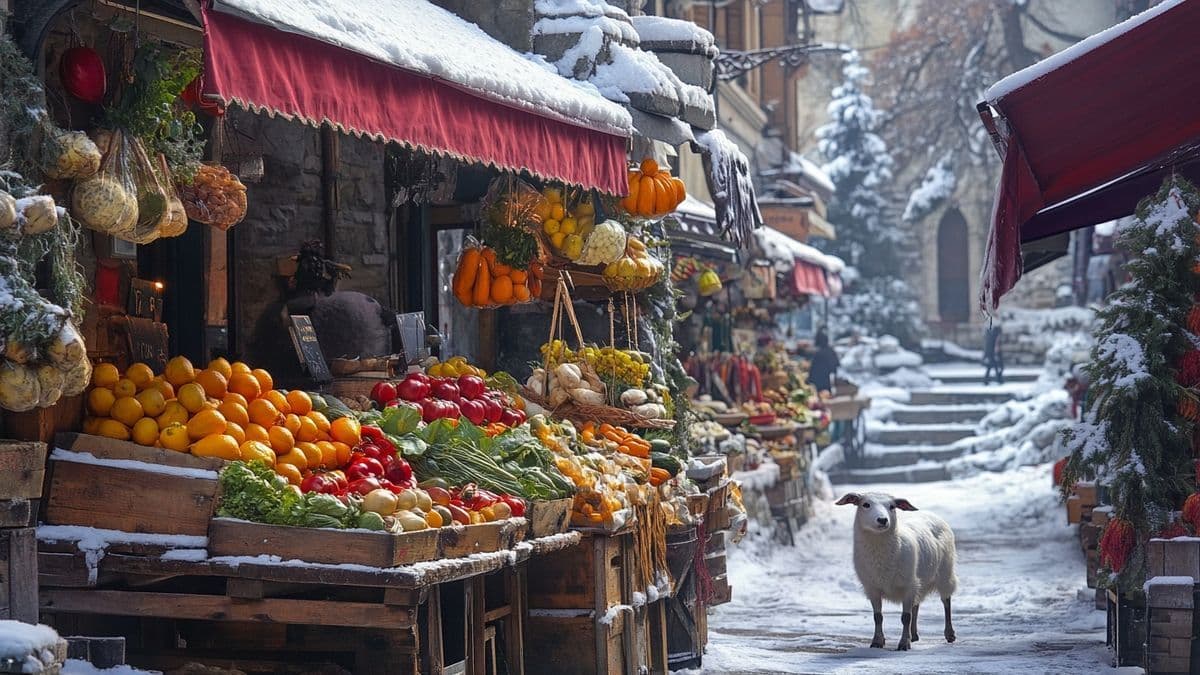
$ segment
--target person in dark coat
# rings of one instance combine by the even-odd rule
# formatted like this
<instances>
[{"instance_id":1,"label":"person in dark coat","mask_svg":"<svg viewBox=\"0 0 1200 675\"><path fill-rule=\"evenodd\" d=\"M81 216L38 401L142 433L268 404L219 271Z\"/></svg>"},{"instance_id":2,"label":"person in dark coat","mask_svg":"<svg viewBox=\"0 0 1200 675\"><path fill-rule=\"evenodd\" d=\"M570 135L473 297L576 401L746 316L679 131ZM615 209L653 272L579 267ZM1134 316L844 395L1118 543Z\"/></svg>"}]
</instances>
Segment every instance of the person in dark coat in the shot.
<instances>
[{"instance_id":1,"label":"person in dark coat","mask_svg":"<svg viewBox=\"0 0 1200 675\"><path fill-rule=\"evenodd\" d=\"M1004 368L1001 344L1001 327L994 322L985 329L984 344L984 354L983 361L986 369L984 379L985 386L990 384L992 372L995 372L998 384L1004 385L1003 372Z\"/></svg>"},{"instance_id":2,"label":"person in dark coat","mask_svg":"<svg viewBox=\"0 0 1200 675\"><path fill-rule=\"evenodd\" d=\"M812 354L809 375L809 382L814 385L818 392L827 392L832 391L832 385L839 365L839 361L836 352L831 346L827 334L822 330L815 335L815 350Z\"/></svg>"}]
</instances>

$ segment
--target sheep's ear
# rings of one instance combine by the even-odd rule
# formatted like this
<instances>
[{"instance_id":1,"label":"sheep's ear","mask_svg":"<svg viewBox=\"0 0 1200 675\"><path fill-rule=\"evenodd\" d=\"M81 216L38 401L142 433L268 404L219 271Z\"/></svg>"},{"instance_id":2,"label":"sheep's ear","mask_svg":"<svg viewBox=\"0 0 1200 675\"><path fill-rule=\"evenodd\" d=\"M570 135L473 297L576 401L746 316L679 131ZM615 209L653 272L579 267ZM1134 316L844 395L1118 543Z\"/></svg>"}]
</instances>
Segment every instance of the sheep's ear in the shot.
<instances>
[{"instance_id":1,"label":"sheep's ear","mask_svg":"<svg viewBox=\"0 0 1200 675\"><path fill-rule=\"evenodd\" d=\"M856 493L848 493L835 503L838 505L852 504L856 505L860 503L862 498L860 494Z\"/></svg>"},{"instance_id":2,"label":"sheep's ear","mask_svg":"<svg viewBox=\"0 0 1200 675\"><path fill-rule=\"evenodd\" d=\"M914 506L906 499L901 498L897 498L893 500L893 505L897 508L901 510L908 511L917 511L918 509Z\"/></svg>"}]
</instances>

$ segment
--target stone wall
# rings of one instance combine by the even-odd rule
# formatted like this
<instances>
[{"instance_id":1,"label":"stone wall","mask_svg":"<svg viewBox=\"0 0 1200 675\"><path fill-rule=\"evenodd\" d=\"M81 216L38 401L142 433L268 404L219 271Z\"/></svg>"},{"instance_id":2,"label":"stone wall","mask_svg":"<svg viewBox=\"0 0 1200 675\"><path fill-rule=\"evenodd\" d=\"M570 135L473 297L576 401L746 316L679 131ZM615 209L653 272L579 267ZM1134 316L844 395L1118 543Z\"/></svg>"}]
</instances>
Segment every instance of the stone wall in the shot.
<instances>
[{"instance_id":1,"label":"stone wall","mask_svg":"<svg viewBox=\"0 0 1200 675\"><path fill-rule=\"evenodd\" d=\"M1200 539L1181 538L1168 540L1153 539L1148 543L1146 597L1148 628L1146 663L1149 673L1193 673L1191 660L1195 614L1194 600L1196 583L1200 578Z\"/></svg>"},{"instance_id":2,"label":"stone wall","mask_svg":"<svg viewBox=\"0 0 1200 675\"><path fill-rule=\"evenodd\" d=\"M533 51L532 36L532 28L536 19L533 0L431 0L435 4L470 22L475 23L487 33L520 53L527 53Z\"/></svg>"}]
</instances>

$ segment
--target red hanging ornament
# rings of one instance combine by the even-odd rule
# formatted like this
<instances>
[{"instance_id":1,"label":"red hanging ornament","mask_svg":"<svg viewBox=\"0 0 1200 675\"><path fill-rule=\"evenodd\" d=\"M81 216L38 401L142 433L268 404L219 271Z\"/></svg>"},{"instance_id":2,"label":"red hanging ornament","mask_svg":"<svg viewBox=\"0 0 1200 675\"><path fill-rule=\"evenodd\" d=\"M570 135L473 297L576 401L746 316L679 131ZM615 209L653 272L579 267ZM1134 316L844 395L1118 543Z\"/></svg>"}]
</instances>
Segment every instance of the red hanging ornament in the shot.
<instances>
[{"instance_id":1,"label":"red hanging ornament","mask_svg":"<svg viewBox=\"0 0 1200 675\"><path fill-rule=\"evenodd\" d=\"M1200 350L1190 350L1183 355L1179 362L1177 371L1175 375L1175 379L1181 386L1190 387L1200 383Z\"/></svg>"},{"instance_id":2,"label":"red hanging ornament","mask_svg":"<svg viewBox=\"0 0 1200 675\"><path fill-rule=\"evenodd\" d=\"M1176 521L1167 525L1155 535L1155 538L1166 539L1172 539L1177 537L1188 536L1189 532L1187 527L1183 523Z\"/></svg>"},{"instance_id":3,"label":"red hanging ornament","mask_svg":"<svg viewBox=\"0 0 1200 675\"><path fill-rule=\"evenodd\" d=\"M1062 486L1066 467L1069 457L1064 457L1057 461L1053 466L1052 473L1053 487L1057 488Z\"/></svg>"},{"instance_id":4,"label":"red hanging ornament","mask_svg":"<svg viewBox=\"0 0 1200 675\"><path fill-rule=\"evenodd\" d=\"M1115 519L1108 523L1101 537L1099 545L1101 564L1116 573L1120 573L1124 568L1134 547L1135 538L1133 525L1127 520Z\"/></svg>"},{"instance_id":5,"label":"red hanging ornament","mask_svg":"<svg viewBox=\"0 0 1200 675\"><path fill-rule=\"evenodd\" d=\"M104 63L97 51L89 47L74 47L66 51L61 58L59 72L62 83L67 92L76 98L91 104L97 104L102 101L106 92L107 80Z\"/></svg>"},{"instance_id":6,"label":"red hanging ornament","mask_svg":"<svg viewBox=\"0 0 1200 675\"><path fill-rule=\"evenodd\" d=\"M1200 493L1194 493L1187 498L1184 503L1181 514L1181 519L1186 523L1192 526L1193 531L1200 532Z\"/></svg>"},{"instance_id":7,"label":"red hanging ornament","mask_svg":"<svg viewBox=\"0 0 1200 675\"><path fill-rule=\"evenodd\" d=\"M1187 316L1186 323L1188 330L1194 334L1200 334L1200 305L1193 305Z\"/></svg>"},{"instance_id":8,"label":"red hanging ornament","mask_svg":"<svg viewBox=\"0 0 1200 675\"><path fill-rule=\"evenodd\" d=\"M1192 394L1188 393L1180 394L1179 401L1177 407L1178 414L1185 419L1192 422L1200 422L1200 404Z\"/></svg>"}]
</instances>

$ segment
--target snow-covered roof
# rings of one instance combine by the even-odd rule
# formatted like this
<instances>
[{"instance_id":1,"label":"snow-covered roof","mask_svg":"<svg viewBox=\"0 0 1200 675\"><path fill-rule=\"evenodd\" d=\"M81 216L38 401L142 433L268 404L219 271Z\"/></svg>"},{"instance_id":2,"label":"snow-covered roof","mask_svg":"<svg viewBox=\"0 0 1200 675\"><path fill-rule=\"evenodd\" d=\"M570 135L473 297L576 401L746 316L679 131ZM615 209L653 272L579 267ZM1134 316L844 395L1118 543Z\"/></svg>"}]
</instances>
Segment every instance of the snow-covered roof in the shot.
<instances>
[{"instance_id":1,"label":"snow-covered roof","mask_svg":"<svg viewBox=\"0 0 1200 675\"><path fill-rule=\"evenodd\" d=\"M682 202L675 209L676 213L708 221L716 222L717 218L715 208L710 204L696 198L690 194L687 194Z\"/></svg>"},{"instance_id":2,"label":"snow-covered roof","mask_svg":"<svg viewBox=\"0 0 1200 675\"><path fill-rule=\"evenodd\" d=\"M373 0L369 2L329 2L325 0L215 0L213 8L288 32L301 34L381 62L455 84L480 96L496 100L521 109L606 132L630 135L633 126L627 110L598 95L593 89L562 77L535 61L526 58L472 24L425 0ZM589 5L589 0L571 0L572 4Z\"/></svg>"},{"instance_id":3,"label":"snow-covered roof","mask_svg":"<svg viewBox=\"0 0 1200 675\"><path fill-rule=\"evenodd\" d=\"M1182 3L1185 0L1162 0L1164 1L1125 21L1093 35L1047 58L1002 79L987 89L984 96L987 101L994 101L1038 79L1104 44L1117 38Z\"/></svg>"},{"instance_id":4,"label":"snow-covered roof","mask_svg":"<svg viewBox=\"0 0 1200 675\"><path fill-rule=\"evenodd\" d=\"M844 261L839 257L826 254L775 229L768 226L763 226L754 231L754 235L765 256L777 263L776 268L785 272L790 270L779 268L789 266L797 260L816 265L833 274L840 274L845 267Z\"/></svg>"},{"instance_id":5,"label":"snow-covered roof","mask_svg":"<svg viewBox=\"0 0 1200 675\"><path fill-rule=\"evenodd\" d=\"M789 152L788 160L783 166L762 171L762 176L791 175L799 175L804 176L820 188L831 193L835 191L835 186L827 172L814 162L796 152Z\"/></svg>"}]
</instances>

